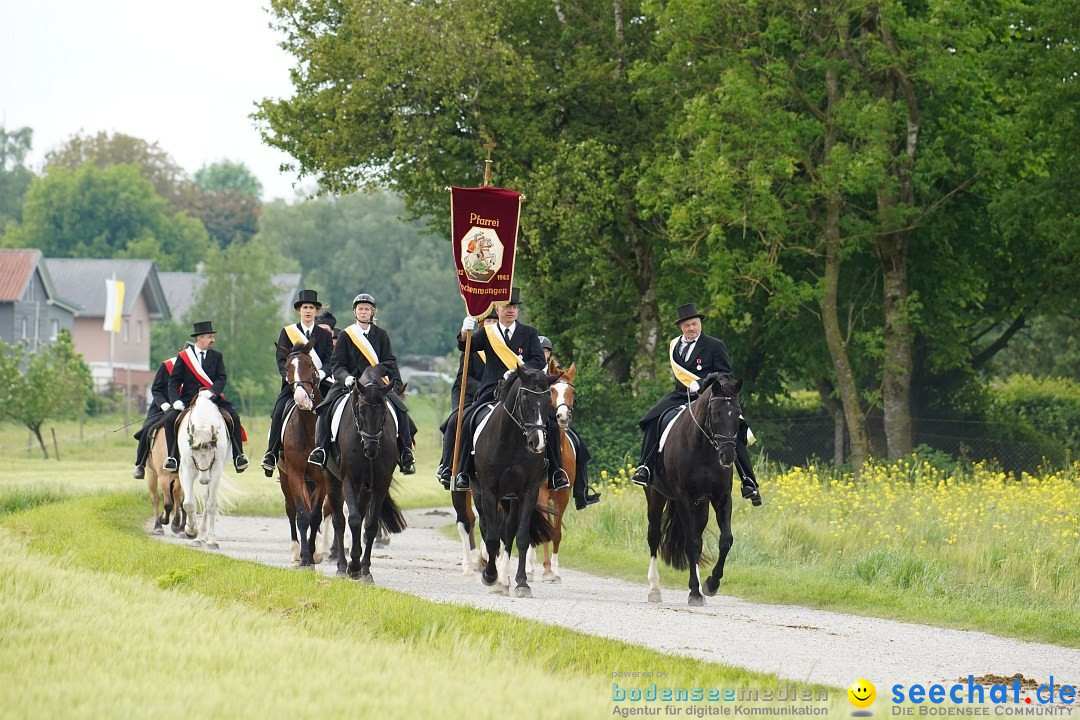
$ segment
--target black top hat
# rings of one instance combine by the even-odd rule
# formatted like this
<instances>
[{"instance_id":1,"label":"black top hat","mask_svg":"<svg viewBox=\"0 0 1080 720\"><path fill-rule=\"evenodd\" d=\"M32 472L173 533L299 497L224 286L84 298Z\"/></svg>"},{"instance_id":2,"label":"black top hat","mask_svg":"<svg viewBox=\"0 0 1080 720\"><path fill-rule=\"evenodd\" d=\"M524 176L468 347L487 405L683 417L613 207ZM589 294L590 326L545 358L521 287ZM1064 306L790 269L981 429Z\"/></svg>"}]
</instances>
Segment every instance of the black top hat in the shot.
<instances>
[{"instance_id":1,"label":"black top hat","mask_svg":"<svg viewBox=\"0 0 1080 720\"><path fill-rule=\"evenodd\" d=\"M699 313L696 304L692 303L682 305L677 308L678 319L673 324L678 325L687 320L694 318L704 318L705 316Z\"/></svg>"},{"instance_id":2,"label":"black top hat","mask_svg":"<svg viewBox=\"0 0 1080 720\"><path fill-rule=\"evenodd\" d=\"M329 325L332 329L336 327L336 317L328 310L321 313L315 317L315 324L324 324Z\"/></svg>"},{"instance_id":3,"label":"black top hat","mask_svg":"<svg viewBox=\"0 0 1080 720\"><path fill-rule=\"evenodd\" d=\"M215 334L216 332L212 327L212 321L203 321L194 323L194 331L191 335L191 337L196 337L203 334Z\"/></svg>"},{"instance_id":4,"label":"black top hat","mask_svg":"<svg viewBox=\"0 0 1080 720\"><path fill-rule=\"evenodd\" d=\"M519 305L523 304L520 294L520 289L516 286L512 286L509 300L507 304L512 305Z\"/></svg>"},{"instance_id":5,"label":"black top hat","mask_svg":"<svg viewBox=\"0 0 1080 720\"><path fill-rule=\"evenodd\" d=\"M316 308L321 308L322 304L318 301L317 292L313 290L304 289L299 292L298 299L294 304L294 309L298 309L302 304L309 303L315 305Z\"/></svg>"},{"instance_id":6,"label":"black top hat","mask_svg":"<svg viewBox=\"0 0 1080 720\"><path fill-rule=\"evenodd\" d=\"M493 307L485 318L486 319L498 319L498 315L496 309L494 308Z\"/></svg>"}]
</instances>

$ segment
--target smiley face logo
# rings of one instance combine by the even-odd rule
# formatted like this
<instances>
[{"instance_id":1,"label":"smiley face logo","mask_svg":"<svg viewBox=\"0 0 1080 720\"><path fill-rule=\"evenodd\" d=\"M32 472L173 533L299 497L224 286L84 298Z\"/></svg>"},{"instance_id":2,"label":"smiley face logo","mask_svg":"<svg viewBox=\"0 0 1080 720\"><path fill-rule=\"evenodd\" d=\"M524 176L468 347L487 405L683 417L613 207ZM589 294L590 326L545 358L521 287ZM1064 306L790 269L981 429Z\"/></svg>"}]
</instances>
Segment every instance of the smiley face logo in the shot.
<instances>
[{"instance_id":1,"label":"smiley face logo","mask_svg":"<svg viewBox=\"0 0 1080 720\"><path fill-rule=\"evenodd\" d=\"M848 688L848 695L849 699L853 706L864 709L870 706L876 700L876 689L873 684L861 677Z\"/></svg>"}]
</instances>

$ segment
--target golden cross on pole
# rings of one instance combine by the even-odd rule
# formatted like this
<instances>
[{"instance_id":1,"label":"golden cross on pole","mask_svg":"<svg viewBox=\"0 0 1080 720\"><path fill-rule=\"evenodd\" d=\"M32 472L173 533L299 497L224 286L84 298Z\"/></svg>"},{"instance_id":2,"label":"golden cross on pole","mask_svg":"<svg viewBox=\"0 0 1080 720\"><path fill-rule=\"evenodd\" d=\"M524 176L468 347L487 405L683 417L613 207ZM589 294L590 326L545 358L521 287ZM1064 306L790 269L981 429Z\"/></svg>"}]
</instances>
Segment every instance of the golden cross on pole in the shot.
<instances>
[{"instance_id":1,"label":"golden cross on pole","mask_svg":"<svg viewBox=\"0 0 1080 720\"><path fill-rule=\"evenodd\" d=\"M490 186L491 156L492 150L496 147L496 143L492 140L488 140L483 146L487 151L487 158L485 161L485 166L483 182L484 187Z\"/></svg>"}]
</instances>

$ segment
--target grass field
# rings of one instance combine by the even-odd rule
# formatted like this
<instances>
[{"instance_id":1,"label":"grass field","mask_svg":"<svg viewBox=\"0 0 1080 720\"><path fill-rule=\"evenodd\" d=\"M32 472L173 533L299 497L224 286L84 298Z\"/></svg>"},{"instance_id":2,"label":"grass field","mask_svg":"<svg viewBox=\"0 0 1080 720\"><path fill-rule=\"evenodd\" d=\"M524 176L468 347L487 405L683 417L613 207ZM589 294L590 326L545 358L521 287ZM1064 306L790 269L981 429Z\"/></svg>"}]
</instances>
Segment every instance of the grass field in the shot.
<instances>
[{"instance_id":1,"label":"grass field","mask_svg":"<svg viewBox=\"0 0 1080 720\"><path fill-rule=\"evenodd\" d=\"M436 604L386 590L311 573L271 568L156 542L144 535L145 501L135 492L83 496L29 508L34 502L0 504L0 704L5 718L78 717L227 717L260 718L331 716L373 717L584 718L613 715L611 673L662 669L671 688L762 689L781 687L776 677L685 659L490 612ZM842 692L800 684L799 690L827 694L830 714L845 714L850 708ZM647 685L651 680L619 681L622 687ZM702 703L675 703L684 712Z\"/></svg>"}]
</instances>

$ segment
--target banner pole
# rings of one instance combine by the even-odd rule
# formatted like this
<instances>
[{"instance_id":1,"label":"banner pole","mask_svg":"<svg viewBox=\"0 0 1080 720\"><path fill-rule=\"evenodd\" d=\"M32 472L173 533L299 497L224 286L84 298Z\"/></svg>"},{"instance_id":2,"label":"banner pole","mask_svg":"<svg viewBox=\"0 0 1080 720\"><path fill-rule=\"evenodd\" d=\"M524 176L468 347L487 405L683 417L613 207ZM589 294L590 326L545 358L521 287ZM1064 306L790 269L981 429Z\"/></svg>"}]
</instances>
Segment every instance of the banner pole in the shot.
<instances>
[{"instance_id":1,"label":"banner pole","mask_svg":"<svg viewBox=\"0 0 1080 720\"><path fill-rule=\"evenodd\" d=\"M472 330L467 330L465 340L465 346L462 370L462 380L458 405L458 413L456 421L455 438L451 476L452 489L457 478L460 449L460 441L465 403L468 387L468 368L471 351Z\"/></svg>"}]
</instances>

